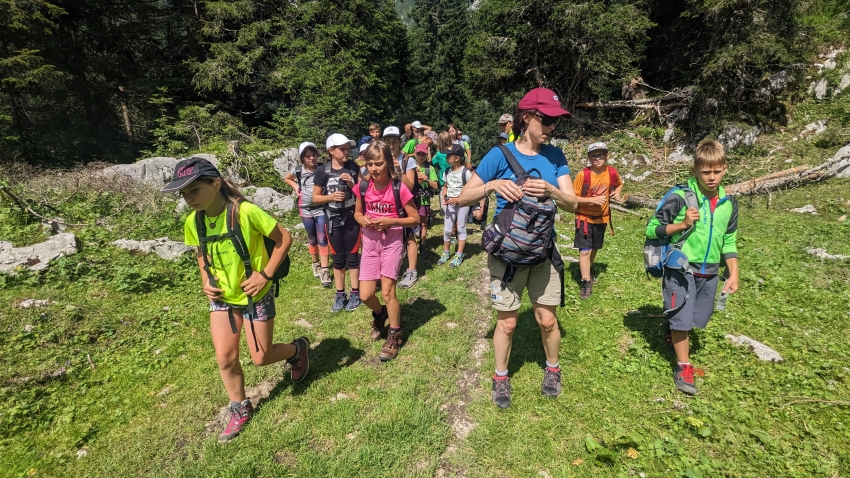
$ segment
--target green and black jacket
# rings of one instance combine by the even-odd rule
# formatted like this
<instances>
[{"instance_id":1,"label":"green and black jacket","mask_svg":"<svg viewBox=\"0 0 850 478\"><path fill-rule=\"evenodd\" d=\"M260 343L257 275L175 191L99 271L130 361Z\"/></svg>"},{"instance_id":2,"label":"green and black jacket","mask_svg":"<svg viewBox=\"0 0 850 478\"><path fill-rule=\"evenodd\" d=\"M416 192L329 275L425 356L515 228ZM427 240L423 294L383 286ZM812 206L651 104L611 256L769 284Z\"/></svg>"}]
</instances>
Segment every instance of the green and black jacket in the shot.
<instances>
[{"instance_id":1,"label":"green and black jacket","mask_svg":"<svg viewBox=\"0 0 850 478\"><path fill-rule=\"evenodd\" d=\"M714 213L711 213L709 199L700 193L697 178L691 177L688 181L688 186L697 196L699 205L700 217L695 229L686 240L681 251L686 254L695 273L712 275L718 273L721 263L730 258L738 258L736 242L737 234L738 205L734 197L726 195L723 188L719 186L717 203ZM668 197L648 223L645 236L652 239L661 238L666 235L666 225L683 222L687 208L683 191L677 191ZM671 242L675 242L682 233L671 235Z\"/></svg>"}]
</instances>

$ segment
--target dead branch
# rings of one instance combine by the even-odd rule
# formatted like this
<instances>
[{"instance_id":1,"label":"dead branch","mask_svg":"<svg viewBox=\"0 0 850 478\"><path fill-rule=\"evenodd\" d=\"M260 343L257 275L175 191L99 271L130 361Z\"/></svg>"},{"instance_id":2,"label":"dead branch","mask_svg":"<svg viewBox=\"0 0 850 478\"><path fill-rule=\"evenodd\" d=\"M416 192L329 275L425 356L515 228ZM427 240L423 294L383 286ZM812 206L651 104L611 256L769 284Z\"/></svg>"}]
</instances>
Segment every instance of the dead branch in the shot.
<instances>
[{"instance_id":1,"label":"dead branch","mask_svg":"<svg viewBox=\"0 0 850 478\"><path fill-rule=\"evenodd\" d=\"M640 217L644 217L643 215L634 211L628 209L622 206L617 204L612 201L611 203L610 201L610 208L617 211L630 214L636 216Z\"/></svg>"},{"instance_id":2,"label":"dead branch","mask_svg":"<svg viewBox=\"0 0 850 478\"><path fill-rule=\"evenodd\" d=\"M0 184L0 190L23 210L27 212L36 218L44 222L49 223L54 222L62 224L66 226L75 227L86 226L89 224L71 224L66 222L60 218L48 218L40 214L27 205L27 204L4 185Z\"/></svg>"},{"instance_id":3,"label":"dead branch","mask_svg":"<svg viewBox=\"0 0 850 478\"><path fill-rule=\"evenodd\" d=\"M784 408L795 404L806 403L820 403L829 405L842 406L850 406L850 401L835 401L815 399L805 399L801 400L795 400L784 404L779 407Z\"/></svg>"}]
</instances>

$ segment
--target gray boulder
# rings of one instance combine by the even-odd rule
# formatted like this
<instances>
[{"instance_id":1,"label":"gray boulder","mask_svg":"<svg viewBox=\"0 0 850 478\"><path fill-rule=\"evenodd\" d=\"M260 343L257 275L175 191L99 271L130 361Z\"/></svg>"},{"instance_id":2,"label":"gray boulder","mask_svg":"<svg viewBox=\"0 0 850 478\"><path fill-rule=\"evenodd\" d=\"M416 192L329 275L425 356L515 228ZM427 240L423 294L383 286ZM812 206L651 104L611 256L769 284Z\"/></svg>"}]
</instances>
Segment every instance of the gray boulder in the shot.
<instances>
[{"instance_id":1,"label":"gray boulder","mask_svg":"<svg viewBox=\"0 0 850 478\"><path fill-rule=\"evenodd\" d=\"M300 160L297 148L290 148L282 150L259 153L261 157L271 157L272 158L274 168L282 178L293 169L300 164Z\"/></svg>"},{"instance_id":2,"label":"gray boulder","mask_svg":"<svg viewBox=\"0 0 850 478\"><path fill-rule=\"evenodd\" d=\"M58 257L75 254L78 250L75 236L70 233L60 233L51 237L44 242L30 246L15 248L11 243L0 241L0 272L11 273L24 268L35 271L43 270L48 266L49 262Z\"/></svg>"},{"instance_id":3,"label":"gray boulder","mask_svg":"<svg viewBox=\"0 0 850 478\"><path fill-rule=\"evenodd\" d=\"M111 245L130 251L137 251L146 254L154 253L158 256L166 260L175 261L179 259L183 254L192 253L195 249L181 242L171 241L166 237L149 240L139 241L122 239L111 242Z\"/></svg>"},{"instance_id":4,"label":"gray boulder","mask_svg":"<svg viewBox=\"0 0 850 478\"><path fill-rule=\"evenodd\" d=\"M755 353L760 360L770 362L782 362L784 359L777 351L758 341L743 335L736 336L729 333L726 337L735 345L748 347L750 349Z\"/></svg>"},{"instance_id":5,"label":"gray boulder","mask_svg":"<svg viewBox=\"0 0 850 478\"><path fill-rule=\"evenodd\" d=\"M677 163L692 162L695 158L687 152L688 146L684 143L679 143L673 151L668 157L669 162Z\"/></svg>"},{"instance_id":6,"label":"gray boulder","mask_svg":"<svg viewBox=\"0 0 850 478\"><path fill-rule=\"evenodd\" d=\"M295 202L293 197L282 194L271 188L261 187L250 193L246 194L246 198L251 202L268 212L279 213L286 213L293 209Z\"/></svg>"},{"instance_id":7,"label":"gray boulder","mask_svg":"<svg viewBox=\"0 0 850 478\"><path fill-rule=\"evenodd\" d=\"M834 163L829 168L830 173L839 178L850 178L850 144L843 147L837 151L833 158Z\"/></svg>"},{"instance_id":8,"label":"gray boulder","mask_svg":"<svg viewBox=\"0 0 850 478\"><path fill-rule=\"evenodd\" d=\"M828 83L826 79L822 79L816 83L812 89L813 94L816 99L821 100L825 98L827 93Z\"/></svg>"},{"instance_id":9,"label":"gray boulder","mask_svg":"<svg viewBox=\"0 0 850 478\"><path fill-rule=\"evenodd\" d=\"M749 128L733 125L729 125L721 132L717 139L724 147L727 152L740 146L750 146L756 142L762 130L760 127L756 126Z\"/></svg>"},{"instance_id":10,"label":"gray boulder","mask_svg":"<svg viewBox=\"0 0 850 478\"><path fill-rule=\"evenodd\" d=\"M850 73L843 75L838 85L835 89L832 95L836 95L841 92L849 86L850 86Z\"/></svg>"},{"instance_id":11,"label":"gray boulder","mask_svg":"<svg viewBox=\"0 0 850 478\"><path fill-rule=\"evenodd\" d=\"M124 175L137 182L147 184L156 187L160 187L170 181L178 159L173 157L154 157L142 160L132 164L124 164L112 166L104 169L103 173L109 175Z\"/></svg>"}]
</instances>

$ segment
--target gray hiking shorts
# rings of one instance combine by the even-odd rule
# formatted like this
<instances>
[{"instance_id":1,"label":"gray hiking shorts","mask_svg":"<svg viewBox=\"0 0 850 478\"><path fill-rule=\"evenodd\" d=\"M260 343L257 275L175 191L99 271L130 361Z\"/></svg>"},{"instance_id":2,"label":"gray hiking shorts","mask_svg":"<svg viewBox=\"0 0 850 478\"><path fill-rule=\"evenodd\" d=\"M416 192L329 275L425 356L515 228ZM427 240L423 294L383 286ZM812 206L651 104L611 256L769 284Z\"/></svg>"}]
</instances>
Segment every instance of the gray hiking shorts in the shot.
<instances>
[{"instance_id":1,"label":"gray hiking shorts","mask_svg":"<svg viewBox=\"0 0 850 478\"><path fill-rule=\"evenodd\" d=\"M688 331L694 328L705 328L714 310L715 297L719 281L718 274L707 277L697 277L690 274L686 274L678 270L665 269L662 281L662 291L665 311L672 310L667 315L672 330L683 331Z\"/></svg>"}]
</instances>

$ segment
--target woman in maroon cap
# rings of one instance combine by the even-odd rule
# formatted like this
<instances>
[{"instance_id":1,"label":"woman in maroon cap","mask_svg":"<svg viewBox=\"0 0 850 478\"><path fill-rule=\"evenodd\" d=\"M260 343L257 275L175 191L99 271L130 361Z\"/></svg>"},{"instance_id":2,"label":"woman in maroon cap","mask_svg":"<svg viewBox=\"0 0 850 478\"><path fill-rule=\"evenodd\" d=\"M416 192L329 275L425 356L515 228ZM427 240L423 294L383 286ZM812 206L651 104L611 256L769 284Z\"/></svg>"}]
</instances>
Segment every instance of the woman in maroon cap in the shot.
<instances>
[{"instance_id":1,"label":"woman in maroon cap","mask_svg":"<svg viewBox=\"0 0 850 478\"><path fill-rule=\"evenodd\" d=\"M560 120L571 116L569 112L562 108L557 95L549 89L537 88L527 93L519 103L513 131L519 139L502 147L495 147L483 158L474 175L462 190L459 200L461 206L472 205L495 190L497 199L496 216L507 204L520 201L524 195L544 200L551 198L560 209L572 212L576 210L577 202L569 169L564 153L558 148L546 144ZM492 399L501 408L509 408L511 401L511 392L508 365L513 333L515 329L523 291L527 289L542 336L546 360L542 389L543 395L554 398L561 392L561 377L558 358L561 338L556 316L556 307L563 304L563 265L553 239L548 258L541 264L531 267L518 267L509 275L509 265L489 254L488 259L492 307L497 310L498 319L493 338L496 369L493 379ZM517 177L501 148L505 148L527 172L534 170L533 178L527 179L521 187L516 184Z\"/></svg>"}]
</instances>

